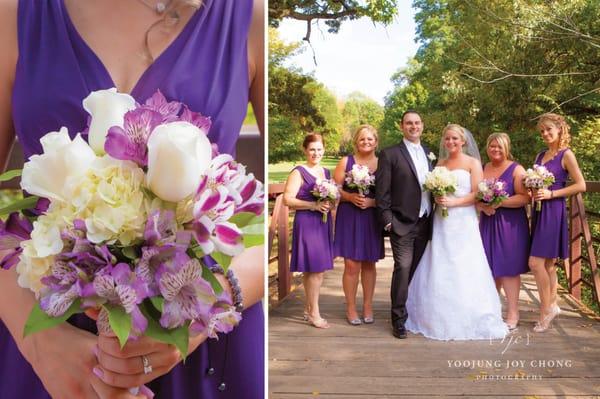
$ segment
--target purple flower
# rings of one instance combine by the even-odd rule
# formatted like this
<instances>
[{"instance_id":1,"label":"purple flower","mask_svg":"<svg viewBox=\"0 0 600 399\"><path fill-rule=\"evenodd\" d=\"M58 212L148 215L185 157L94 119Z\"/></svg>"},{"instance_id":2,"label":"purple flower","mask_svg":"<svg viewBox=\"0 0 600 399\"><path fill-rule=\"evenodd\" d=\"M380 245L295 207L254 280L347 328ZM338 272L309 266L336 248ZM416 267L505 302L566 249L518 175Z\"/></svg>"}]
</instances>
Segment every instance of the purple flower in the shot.
<instances>
[{"instance_id":1,"label":"purple flower","mask_svg":"<svg viewBox=\"0 0 600 399\"><path fill-rule=\"evenodd\" d=\"M241 314L235 310L230 298L223 293L213 305L208 313L204 314L202 318L194 320L190 327L191 333L196 334L206 332L207 336L211 338L218 339L218 333L228 333L239 323L242 318Z\"/></svg>"},{"instance_id":2,"label":"purple flower","mask_svg":"<svg viewBox=\"0 0 600 399\"><path fill-rule=\"evenodd\" d=\"M229 196L225 187L221 186L217 186L212 189L206 189L198 196L194 206L194 220L192 223L192 230L196 240L205 254L211 254L215 249L225 254L233 256L239 254L243 251L242 233L236 225L228 221L233 214L235 208L235 204L232 197Z\"/></svg>"},{"instance_id":3,"label":"purple flower","mask_svg":"<svg viewBox=\"0 0 600 399\"><path fill-rule=\"evenodd\" d=\"M196 126L206 134L208 133L212 124L210 117L203 116L202 114L191 111L188 107L184 105L184 109L179 120L188 122Z\"/></svg>"},{"instance_id":4,"label":"purple flower","mask_svg":"<svg viewBox=\"0 0 600 399\"><path fill-rule=\"evenodd\" d=\"M177 227L175 220L175 215L173 211L169 210L156 210L149 215L146 225L144 236L147 245L155 245L158 243L162 244L167 242L171 242L175 240Z\"/></svg>"},{"instance_id":5,"label":"purple flower","mask_svg":"<svg viewBox=\"0 0 600 399\"><path fill-rule=\"evenodd\" d=\"M19 261L19 257L22 251L20 244L22 241L30 239L30 235L33 229L31 222L25 217L16 212L10 214L6 222L0 221L0 250L11 250L4 257L0 263L0 266L4 269L9 269Z\"/></svg>"},{"instance_id":6,"label":"purple flower","mask_svg":"<svg viewBox=\"0 0 600 399\"><path fill-rule=\"evenodd\" d=\"M160 292L165 300L160 323L164 328L176 328L182 326L187 322L200 318L204 314L208 313L216 298L210 284L202 278L202 267L197 259L193 259L182 254L171 262L163 264L159 267L156 276Z\"/></svg>"},{"instance_id":7,"label":"purple flower","mask_svg":"<svg viewBox=\"0 0 600 399\"><path fill-rule=\"evenodd\" d=\"M124 116L124 124L123 128L116 126L111 127L108 132L104 148L107 153L116 159L123 160L130 160L135 162L141 166L147 166L148 161L147 148L147 143L150 136L155 127L161 123L163 118L160 113L151 109L143 108L137 108L127 112Z\"/></svg>"},{"instance_id":8,"label":"purple flower","mask_svg":"<svg viewBox=\"0 0 600 399\"><path fill-rule=\"evenodd\" d=\"M139 335L144 332L147 326L147 320L141 312L138 306L147 296L147 287L144 281L131 270L129 265L124 263L120 263L115 266L109 265L98 272L93 282L93 286L96 294L110 304L122 306L126 312L132 316L132 322L134 335Z\"/></svg>"},{"instance_id":9,"label":"purple flower","mask_svg":"<svg viewBox=\"0 0 600 399\"><path fill-rule=\"evenodd\" d=\"M151 110L156 112L161 115L161 123L173 122L178 120L178 115L182 106L180 102L173 101L169 103L159 89L151 96L153 97L148 98L145 103L141 108Z\"/></svg>"}]
</instances>

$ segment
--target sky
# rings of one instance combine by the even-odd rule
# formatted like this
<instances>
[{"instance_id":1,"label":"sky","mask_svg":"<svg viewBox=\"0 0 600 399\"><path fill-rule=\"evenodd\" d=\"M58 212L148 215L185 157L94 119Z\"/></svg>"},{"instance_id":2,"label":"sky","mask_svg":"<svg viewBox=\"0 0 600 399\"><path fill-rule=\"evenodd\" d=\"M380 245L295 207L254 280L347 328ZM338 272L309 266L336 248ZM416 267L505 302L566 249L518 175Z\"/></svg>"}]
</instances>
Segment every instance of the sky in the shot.
<instances>
[{"instance_id":1,"label":"sky","mask_svg":"<svg viewBox=\"0 0 600 399\"><path fill-rule=\"evenodd\" d=\"M316 79L323 83L338 96L342 98L355 91L359 91L383 105L385 95L392 89L391 76L415 54L418 47L414 40L415 35L414 10L411 6L411 0L399 0L398 15L393 23L385 27L380 24L375 25L367 18L343 22L338 34L327 33L327 27L323 22L313 23L311 39L317 62L316 67L313 58L313 52L306 44L304 51L289 61L308 73L313 72ZM301 41L306 32L306 22L286 19L280 25L279 32L281 39L287 42L294 41Z\"/></svg>"}]
</instances>

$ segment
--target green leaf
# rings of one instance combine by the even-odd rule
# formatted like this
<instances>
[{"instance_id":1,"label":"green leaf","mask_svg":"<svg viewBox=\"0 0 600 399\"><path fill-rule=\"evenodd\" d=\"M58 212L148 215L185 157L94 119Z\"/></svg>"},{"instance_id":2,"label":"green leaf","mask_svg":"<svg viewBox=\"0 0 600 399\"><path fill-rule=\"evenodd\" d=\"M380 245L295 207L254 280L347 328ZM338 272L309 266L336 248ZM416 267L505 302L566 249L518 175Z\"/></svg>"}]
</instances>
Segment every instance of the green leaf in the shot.
<instances>
[{"instance_id":1,"label":"green leaf","mask_svg":"<svg viewBox=\"0 0 600 399\"><path fill-rule=\"evenodd\" d=\"M136 253L135 247L129 246L130 247L126 247L122 248L122 254L129 259L134 260L138 258L137 251Z\"/></svg>"},{"instance_id":2,"label":"green leaf","mask_svg":"<svg viewBox=\"0 0 600 399\"><path fill-rule=\"evenodd\" d=\"M159 296L154 296L156 297L151 297L150 300L155 309L162 313L163 309L164 302L164 298L163 298Z\"/></svg>"},{"instance_id":3,"label":"green leaf","mask_svg":"<svg viewBox=\"0 0 600 399\"><path fill-rule=\"evenodd\" d=\"M232 257L226 255L219 252L214 252L209 255L224 269L225 273L231 262Z\"/></svg>"},{"instance_id":4,"label":"green leaf","mask_svg":"<svg viewBox=\"0 0 600 399\"><path fill-rule=\"evenodd\" d=\"M160 325L159 321L160 315L153 307L148 304L148 301L144 301L140 308L142 312L146 317L148 321L148 325L145 334L147 336L162 342L176 346L180 353L184 362L187 356L189 341L189 324L173 329L166 329Z\"/></svg>"},{"instance_id":5,"label":"green leaf","mask_svg":"<svg viewBox=\"0 0 600 399\"><path fill-rule=\"evenodd\" d=\"M249 225L242 228L241 229L241 230L244 235L248 234L253 235L264 234L264 225L262 224L252 224L254 225Z\"/></svg>"},{"instance_id":6,"label":"green leaf","mask_svg":"<svg viewBox=\"0 0 600 399\"><path fill-rule=\"evenodd\" d=\"M22 169L15 169L13 170L7 171L4 173L0 175L0 182L8 181L11 180L16 177L21 176L22 172Z\"/></svg>"},{"instance_id":7,"label":"green leaf","mask_svg":"<svg viewBox=\"0 0 600 399\"><path fill-rule=\"evenodd\" d=\"M63 315L59 317L54 317L50 316L43 311L38 303L35 304L29 315L24 327L23 338L33 333L41 331L58 325L65 321L71 316L82 311L80 308L80 300L76 299L73 303Z\"/></svg>"},{"instance_id":8,"label":"green leaf","mask_svg":"<svg viewBox=\"0 0 600 399\"><path fill-rule=\"evenodd\" d=\"M264 243L264 234L244 234L243 239L244 244L245 248L247 248L259 245L263 245Z\"/></svg>"},{"instance_id":9,"label":"green leaf","mask_svg":"<svg viewBox=\"0 0 600 399\"><path fill-rule=\"evenodd\" d=\"M0 216L6 215L20 210L34 208L38 200L38 196L30 196L12 203L12 204L0 209Z\"/></svg>"},{"instance_id":10,"label":"green leaf","mask_svg":"<svg viewBox=\"0 0 600 399\"><path fill-rule=\"evenodd\" d=\"M220 294L223 290L222 286L216 278L213 272L212 272L205 266L203 266L202 278L209 282L216 294Z\"/></svg>"},{"instance_id":11,"label":"green leaf","mask_svg":"<svg viewBox=\"0 0 600 399\"><path fill-rule=\"evenodd\" d=\"M107 304L103 306L107 310L109 318L109 323L111 328L118 338L121 348L123 348L127 342L132 325L132 320L131 315L126 313L124 309L120 306Z\"/></svg>"},{"instance_id":12,"label":"green leaf","mask_svg":"<svg viewBox=\"0 0 600 399\"><path fill-rule=\"evenodd\" d=\"M263 224L264 220L264 214L259 215L249 212L244 212L233 215L228 221L235 224L240 228L250 225L257 224Z\"/></svg>"}]
</instances>

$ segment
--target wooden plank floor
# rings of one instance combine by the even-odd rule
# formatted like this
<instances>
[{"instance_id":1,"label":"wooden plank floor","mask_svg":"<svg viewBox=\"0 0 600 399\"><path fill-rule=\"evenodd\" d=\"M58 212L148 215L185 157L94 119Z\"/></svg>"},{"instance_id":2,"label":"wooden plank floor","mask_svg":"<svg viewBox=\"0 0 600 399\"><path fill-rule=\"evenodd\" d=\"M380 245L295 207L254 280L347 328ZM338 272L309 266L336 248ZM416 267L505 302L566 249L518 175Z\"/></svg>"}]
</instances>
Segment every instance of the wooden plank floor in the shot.
<instances>
[{"instance_id":1,"label":"wooden plank floor","mask_svg":"<svg viewBox=\"0 0 600 399\"><path fill-rule=\"evenodd\" d=\"M386 258L379 263L374 308L375 321L373 325L350 326L345 322L344 300L341 284L343 264L337 261L334 270L326 273L321 295L321 313L331 324L331 329L323 330L312 327L302 320L303 292L301 288L295 291L278 306L269 311L269 397L273 399L312 398L374 398L473 397L550 398L559 397L600 398L600 322L579 309L568 297L562 296L559 303L563 311L553 329L543 334L532 333L538 303L535 283L531 275L524 276L521 293L521 322L518 330L503 341L479 341L441 342L410 334L407 340L396 340L391 334L389 314L389 291L392 268L391 255L388 250Z\"/></svg>"}]
</instances>

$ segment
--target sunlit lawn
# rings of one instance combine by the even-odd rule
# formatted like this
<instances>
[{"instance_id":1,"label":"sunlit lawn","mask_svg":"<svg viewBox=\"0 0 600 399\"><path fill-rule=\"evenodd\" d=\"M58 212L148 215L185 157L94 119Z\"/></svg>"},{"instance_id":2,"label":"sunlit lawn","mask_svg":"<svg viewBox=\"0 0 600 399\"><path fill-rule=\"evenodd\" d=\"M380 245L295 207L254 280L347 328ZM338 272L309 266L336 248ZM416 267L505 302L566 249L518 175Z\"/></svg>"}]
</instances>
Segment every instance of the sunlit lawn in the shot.
<instances>
[{"instance_id":1,"label":"sunlit lawn","mask_svg":"<svg viewBox=\"0 0 600 399\"><path fill-rule=\"evenodd\" d=\"M303 161L298 161L294 162L283 162L275 164L268 164L268 179L269 183L282 183L286 181L287 177L295 165L303 164ZM329 169L332 174L340 158L332 157L327 157L322 159L321 165Z\"/></svg>"}]
</instances>

